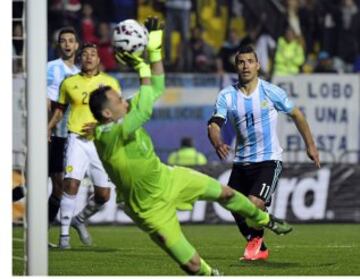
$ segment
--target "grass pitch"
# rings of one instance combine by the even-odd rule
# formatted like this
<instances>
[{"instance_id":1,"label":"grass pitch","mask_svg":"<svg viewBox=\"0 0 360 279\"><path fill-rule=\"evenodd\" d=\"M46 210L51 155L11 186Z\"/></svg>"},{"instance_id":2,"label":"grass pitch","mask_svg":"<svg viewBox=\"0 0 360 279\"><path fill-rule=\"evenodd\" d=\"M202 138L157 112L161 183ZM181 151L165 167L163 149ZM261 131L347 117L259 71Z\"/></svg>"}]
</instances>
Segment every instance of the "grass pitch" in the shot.
<instances>
[{"instance_id":1,"label":"grass pitch","mask_svg":"<svg viewBox=\"0 0 360 279\"><path fill-rule=\"evenodd\" d=\"M183 229L185 234L201 255L209 264L220 269L226 275L360 275L360 224L307 224L305 225L295 225L293 232L286 236L277 236L270 232L266 232L266 241L270 250L270 256L267 261L251 262L238 261L242 254L245 242L238 232L235 225L184 225ZM86 247L82 245L73 229L71 233L72 250L64 251L54 248L49 250L49 275L185 275L172 260L149 239L147 235L134 226L89 226L94 242L93 247ZM23 262L16 258L13 262L13 275L23 275ZM22 243L18 241L13 241L13 256L21 257L23 252ZM49 237L50 241L57 243L59 229L55 227L50 230ZM17 239L22 236L22 228L14 228L13 234Z\"/></svg>"}]
</instances>

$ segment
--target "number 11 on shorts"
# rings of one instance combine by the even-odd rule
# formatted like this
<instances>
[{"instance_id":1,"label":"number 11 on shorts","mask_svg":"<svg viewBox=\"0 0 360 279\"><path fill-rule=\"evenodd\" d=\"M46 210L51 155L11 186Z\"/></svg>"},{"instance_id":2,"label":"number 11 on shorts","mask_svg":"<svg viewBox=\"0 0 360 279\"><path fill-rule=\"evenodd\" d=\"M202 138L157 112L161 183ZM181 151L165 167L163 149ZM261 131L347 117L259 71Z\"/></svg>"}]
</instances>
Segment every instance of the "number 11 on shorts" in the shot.
<instances>
[{"instance_id":1,"label":"number 11 on shorts","mask_svg":"<svg viewBox=\"0 0 360 279\"><path fill-rule=\"evenodd\" d=\"M268 194L270 189L270 185L266 185L266 183L262 183L262 187L259 195L261 197L266 198Z\"/></svg>"}]
</instances>

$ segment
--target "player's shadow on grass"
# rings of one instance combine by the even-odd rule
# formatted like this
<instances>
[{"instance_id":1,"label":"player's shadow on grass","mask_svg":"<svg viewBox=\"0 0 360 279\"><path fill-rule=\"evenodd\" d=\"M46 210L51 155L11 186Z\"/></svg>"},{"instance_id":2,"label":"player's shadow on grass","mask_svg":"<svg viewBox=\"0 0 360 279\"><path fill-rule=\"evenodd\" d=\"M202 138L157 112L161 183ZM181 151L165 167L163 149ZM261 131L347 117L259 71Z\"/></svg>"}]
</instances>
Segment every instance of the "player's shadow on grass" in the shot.
<instances>
[{"instance_id":1,"label":"player's shadow on grass","mask_svg":"<svg viewBox=\"0 0 360 279\"><path fill-rule=\"evenodd\" d=\"M263 267L271 269L296 268L303 267L305 268L308 267L312 267L315 265L311 264L306 264L299 262L282 262L262 261L240 261L229 266L234 267L243 267L241 268L248 267L255 267L253 266ZM336 264L334 263L323 263L321 264L316 264L317 267L321 267L332 266Z\"/></svg>"}]
</instances>

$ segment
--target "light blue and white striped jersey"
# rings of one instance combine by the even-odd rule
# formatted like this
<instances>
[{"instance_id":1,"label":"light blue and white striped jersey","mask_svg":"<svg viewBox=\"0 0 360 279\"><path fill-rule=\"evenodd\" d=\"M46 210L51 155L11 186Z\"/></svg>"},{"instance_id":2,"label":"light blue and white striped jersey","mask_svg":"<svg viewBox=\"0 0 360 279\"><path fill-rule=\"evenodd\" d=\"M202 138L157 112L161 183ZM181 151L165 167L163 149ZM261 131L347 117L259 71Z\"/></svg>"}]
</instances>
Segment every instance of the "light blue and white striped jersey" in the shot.
<instances>
[{"instance_id":1,"label":"light blue and white striped jersey","mask_svg":"<svg viewBox=\"0 0 360 279\"><path fill-rule=\"evenodd\" d=\"M74 65L72 68L68 67L61 58L47 62L47 97L51 100L57 102L59 95L59 90L61 83L66 77L79 73L80 71L78 67ZM69 113L69 107L64 114L63 118L56 126L53 131L53 135L59 137L67 137L67 125L66 125Z\"/></svg>"},{"instance_id":2,"label":"light blue and white striped jersey","mask_svg":"<svg viewBox=\"0 0 360 279\"><path fill-rule=\"evenodd\" d=\"M234 163L247 162L260 162L270 160L281 160L282 149L280 146L277 134L277 123L278 111L286 113L290 113L294 108L294 104L289 100L285 91L279 87L259 78L257 86L253 93L247 96L239 89L237 84L225 87L218 95L213 116L220 117L226 120L230 120L236 134L236 146Z\"/></svg>"}]
</instances>

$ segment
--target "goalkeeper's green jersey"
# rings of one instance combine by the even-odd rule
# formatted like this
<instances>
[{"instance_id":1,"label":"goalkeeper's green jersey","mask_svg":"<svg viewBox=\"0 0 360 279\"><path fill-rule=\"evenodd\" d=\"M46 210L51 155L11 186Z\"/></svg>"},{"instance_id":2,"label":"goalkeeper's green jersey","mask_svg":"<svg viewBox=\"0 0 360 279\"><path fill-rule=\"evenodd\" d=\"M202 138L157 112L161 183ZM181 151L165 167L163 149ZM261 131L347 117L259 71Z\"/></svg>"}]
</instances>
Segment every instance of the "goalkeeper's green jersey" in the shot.
<instances>
[{"instance_id":1,"label":"goalkeeper's green jersey","mask_svg":"<svg viewBox=\"0 0 360 279\"><path fill-rule=\"evenodd\" d=\"M166 183L162 183L171 167L162 164L159 158L155 153L151 138L142 127L145 122L150 119L154 102L164 91L164 75L152 77L152 86L148 85L142 85L139 92L130 103L130 109L124 118L116 122L100 125L96 129L94 142L103 165L113 183L116 185L118 194L122 194L125 201L134 212L145 211L152 207L152 201L162 196L169 195Z\"/></svg>"}]
</instances>

